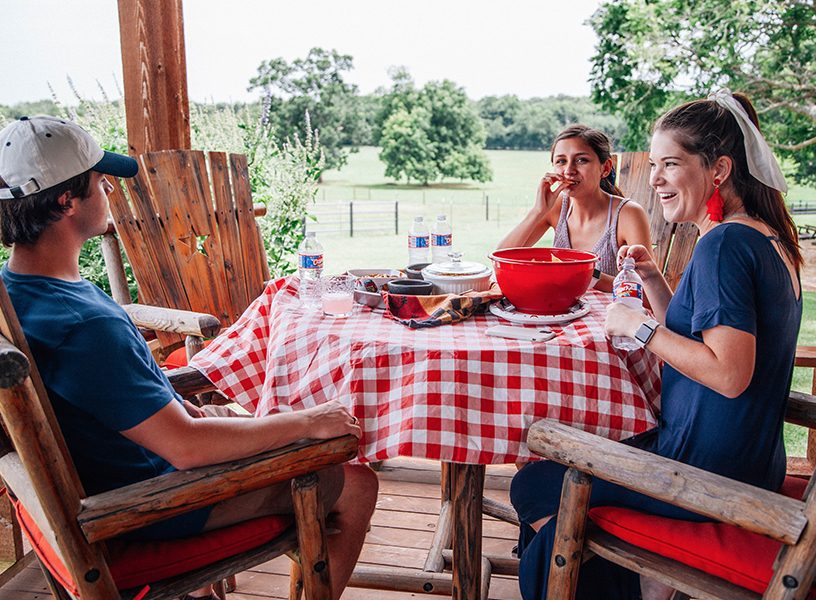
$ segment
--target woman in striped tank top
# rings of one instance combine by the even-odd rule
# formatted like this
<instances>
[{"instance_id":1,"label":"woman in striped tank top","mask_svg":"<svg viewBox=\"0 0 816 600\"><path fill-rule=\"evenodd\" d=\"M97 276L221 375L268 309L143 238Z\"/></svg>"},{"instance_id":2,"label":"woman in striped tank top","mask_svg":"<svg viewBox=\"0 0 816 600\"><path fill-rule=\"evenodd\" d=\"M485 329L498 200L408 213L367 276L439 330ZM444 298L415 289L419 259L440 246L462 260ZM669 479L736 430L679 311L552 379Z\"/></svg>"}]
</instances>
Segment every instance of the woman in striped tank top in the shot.
<instances>
[{"instance_id":1,"label":"woman in striped tank top","mask_svg":"<svg viewBox=\"0 0 816 600\"><path fill-rule=\"evenodd\" d=\"M554 171L543 176L538 188L535 203L523 220L500 242L498 248L531 247L552 227L555 231L554 247L592 251L600 256L598 267L602 275L595 288L610 293L613 279L618 271L616 261L618 247L635 244L652 248L647 214L641 206L622 197L622 193L616 186L609 139L604 133L583 125L571 125L559 134L553 143L551 155Z\"/></svg>"}]
</instances>

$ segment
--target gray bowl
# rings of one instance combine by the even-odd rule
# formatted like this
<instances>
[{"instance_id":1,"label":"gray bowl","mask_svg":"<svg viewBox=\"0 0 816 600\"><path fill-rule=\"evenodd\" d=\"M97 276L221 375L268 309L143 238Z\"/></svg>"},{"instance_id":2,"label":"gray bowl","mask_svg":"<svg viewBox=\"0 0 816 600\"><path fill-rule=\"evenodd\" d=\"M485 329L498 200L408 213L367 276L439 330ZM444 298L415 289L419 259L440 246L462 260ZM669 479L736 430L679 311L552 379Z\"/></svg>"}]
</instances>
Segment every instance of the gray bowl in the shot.
<instances>
[{"instance_id":1,"label":"gray bowl","mask_svg":"<svg viewBox=\"0 0 816 600\"><path fill-rule=\"evenodd\" d=\"M418 264L413 264L406 267L405 271L409 279L419 280L423 280L423 277L421 271L432 263L416 263Z\"/></svg>"},{"instance_id":2,"label":"gray bowl","mask_svg":"<svg viewBox=\"0 0 816 600\"><path fill-rule=\"evenodd\" d=\"M433 283L427 281L414 279L398 279L388 282L388 292L392 294L409 295L428 295L432 294L434 287Z\"/></svg>"}]
</instances>

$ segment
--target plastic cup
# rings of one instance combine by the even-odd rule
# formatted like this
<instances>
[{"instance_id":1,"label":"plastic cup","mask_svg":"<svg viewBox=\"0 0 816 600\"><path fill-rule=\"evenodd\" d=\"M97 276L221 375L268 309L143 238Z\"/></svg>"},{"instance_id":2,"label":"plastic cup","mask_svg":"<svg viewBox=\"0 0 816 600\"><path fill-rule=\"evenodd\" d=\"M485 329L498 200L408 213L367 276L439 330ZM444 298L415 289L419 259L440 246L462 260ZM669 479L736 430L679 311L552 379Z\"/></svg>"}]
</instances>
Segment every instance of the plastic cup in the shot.
<instances>
[{"instance_id":1,"label":"plastic cup","mask_svg":"<svg viewBox=\"0 0 816 600\"><path fill-rule=\"evenodd\" d=\"M322 303L323 311L326 316L338 318L348 317L352 314L354 299L354 289L356 281L356 277L348 275L332 276L321 278Z\"/></svg>"}]
</instances>

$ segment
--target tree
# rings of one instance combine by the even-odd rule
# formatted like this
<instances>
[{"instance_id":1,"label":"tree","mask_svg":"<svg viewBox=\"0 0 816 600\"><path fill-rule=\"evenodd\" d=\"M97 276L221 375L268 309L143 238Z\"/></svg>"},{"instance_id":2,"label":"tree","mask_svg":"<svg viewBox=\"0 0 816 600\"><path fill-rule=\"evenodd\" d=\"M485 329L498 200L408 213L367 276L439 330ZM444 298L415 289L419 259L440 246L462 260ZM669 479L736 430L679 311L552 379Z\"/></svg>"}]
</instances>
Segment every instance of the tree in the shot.
<instances>
[{"instance_id":1,"label":"tree","mask_svg":"<svg viewBox=\"0 0 816 600\"><path fill-rule=\"evenodd\" d=\"M434 180L440 175L434 160L434 145L427 137L430 122L428 111L423 107L419 106L409 112L402 106L387 118L380 137L382 148L380 159L387 164L385 175L399 180L404 173L409 184L412 178L426 185L429 181Z\"/></svg>"},{"instance_id":2,"label":"tree","mask_svg":"<svg viewBox=\"0 0 816 600\"><path fill-rule=\"evenodd\" d=\"M320 48L312 48L305 59L296 59L290 65L282 58L262 62L258 69L258 76L251 79L248 90L263 89L269 99L270 113L276 136L280 139L292 138L305 127L305 114L309 113L312 124L319 132L321 146L324 150L327 168L339 168L346 164L347 159L346 146L356 146L359 142L358 136L365 133L365 125L356 109L357 97L357 86L343 81L343 72L352 70L352 56L341 55L335 50L327 51ZM283 97L273 95L273 89L282 93Z\"/></svg>"},{"instance_id":3,"label":"tree","mask_svg":"<svg viewBox=\"0 0 816 600\"><path fill-rule=\"evenodd\" d=\"M450 81L430 82L418 91L404 67L390 71L394 84L390 92L383 92L382 105L375 122L383 124L378 137L383 150L379 158L388 165L386 174L399 178L403 172L409 180L412 176L425 184L439 177L450 177L484 182L493 179L488 160L483 151L486 135L481 121L473 105L467 98L463 90ZM401 151L400 144L407 144ZM401 153L409 155L402 158Z\"/></svg>"},{"instance_id":4,"label":"tree","mask_svg":"<svg viewBox=\"0 0 816 600\"><path fill-rule=\"evenodd\" d=\"M761 116L764 134L781 155L791 156L797 164L795 179L816 182L816 7L811 0L613 0L604 3L589 21L599 37L591 78L594 100L610 111L622 113L630 130L623 143L632 150L645 147L651 123L665 110L689 99L704 97L711 91L726 86L749 95Z\"/></svg>"}]
</instances>

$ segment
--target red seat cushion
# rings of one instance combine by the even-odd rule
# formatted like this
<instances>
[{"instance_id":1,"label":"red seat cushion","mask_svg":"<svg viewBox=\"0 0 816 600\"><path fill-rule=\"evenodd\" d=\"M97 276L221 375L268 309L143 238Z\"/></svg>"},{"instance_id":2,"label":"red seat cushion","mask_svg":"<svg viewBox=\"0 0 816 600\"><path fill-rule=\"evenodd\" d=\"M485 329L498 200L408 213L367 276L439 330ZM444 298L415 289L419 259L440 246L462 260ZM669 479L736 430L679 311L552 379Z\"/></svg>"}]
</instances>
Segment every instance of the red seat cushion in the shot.
<instances>
[{"instance_id":1,"label":"red seat cushion","mask_svg":"<svg viewBox=\"0 0 816 600\"><path fill-rule=\"evenodd\" d=\"M623 508L611 507L598 507L589 510L589 516L599 527L623 540L722 578L761 594L765 591L773 574L773 565L782 543L731 525L720 523L697 523L654 516ZM800 500L808 481L787 476L780 493Z\"/></svg>"},{"instance_id":2,"label":"red seat cushion","mask_svg":"<svg viewBox=\"0 0 816 600\"><path fill-rule=\"evenodd\" d=\"M186 347L184 346L170 353L161 366L170 369L174 369L182 367L188 364L186 352ZM214 339L204 340L204 347L207 347Z\"/></svg>"},{"instance_id":3,"label":"red seat cushion","mask_svg":"<svg viewBox=\"0 0 816 600\"><path fill-rule=\"evenodd\" d=\"M185 573L259 546L276 538L292 523L292 516L267 516L190 537L158 541L131 541L111 540L106 543L111 558L110 569L114 580L119 590L144 586L162 579ZM35 522L19 503L15 502L15 510L22 528L38 556L57 580L71 593L78 595L77 590L65 566L45 539Z\"/></svg>"}]
</instances>

